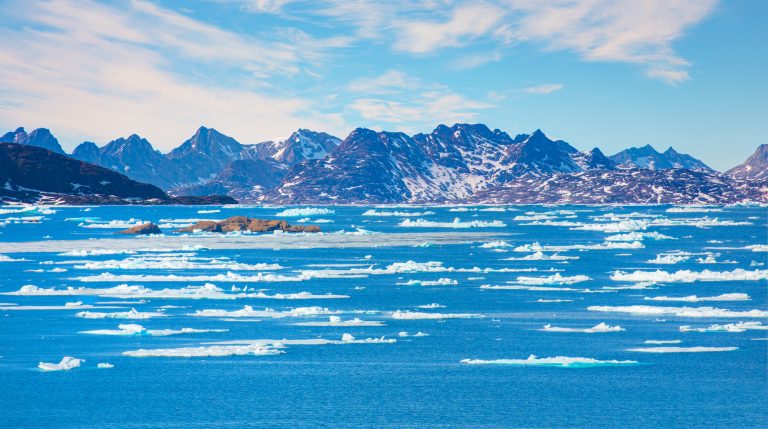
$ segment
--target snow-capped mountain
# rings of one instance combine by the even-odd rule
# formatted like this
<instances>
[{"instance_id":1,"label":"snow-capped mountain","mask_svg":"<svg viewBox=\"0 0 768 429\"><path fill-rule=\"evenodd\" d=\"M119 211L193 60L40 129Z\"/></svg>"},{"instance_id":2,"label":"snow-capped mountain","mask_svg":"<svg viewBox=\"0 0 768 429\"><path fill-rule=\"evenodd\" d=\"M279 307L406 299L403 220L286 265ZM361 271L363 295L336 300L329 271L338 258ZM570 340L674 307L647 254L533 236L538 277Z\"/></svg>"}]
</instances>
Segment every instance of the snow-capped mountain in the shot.
<instances>
[{"instance_id":1,"label":"snow-capped mountain","mask_svg":"<svg viewBox=\"0 0 768 429\"><path fill-rule=\"evenodd\" d=\"M150 183L167 190L179 181L180 171L173 162L156 150L152 146L147 140L133 133L127 138L120 138L112 141L100 149L101 158L100 165L122 173L135 180L146 183Z\"/></svg>"},{"instance_id":2,"label":"snow-capped mountain","mask_svg":"<svg viewBox=\"0 0 768 429\"><path fill-rule=\"evenodd\" d=\"M135 180L153 184L178 196L227 194L244 202L301 203L461 203L465 202L550 203L726 203L744 201L768 201L768 146L764 145L742 165L723 175L712 170L700 161L671 148L660 154L650 146L628 149L608 158L598 148L581 152L563 140L552 140L540 130L514 137L481 124L456 124L450 127L441 124L430 133L412 135L358 128L342 141L330 135L301 129L282 141L244 145L212 128L200 127L192 137L166 155L155 150L147 140L135 135L115 140L101 148L87 141L74 150L72 157L120 172ZM46 129L27 134L20 129L2 138L23 144L57 141Z\"/></svg>"},{"instance_id":3,"label":"snow-capped mountain","mask_svg":"<svg viewBox=\"0 0 768 429\"><path fill-rule=\"evenodd\" d=\"M360 128L355 130L325 159L302 163L293 167L284 178L282 185L269 195L268 199L278 201L351 202L458 201L471 198L474 194L524 176L546 176L558 173L571 173L597 168L614 168L598 149L583 154L565 142L549 140L540 129L529 135L518 135L514 140L500 130L491 131L484 125L457 124L452 127L438 126L431 134L420 134L410 137L402 133L377 132Z\"/></svg>"},{"instance_id":4,"label":"snow-capped mountain","mask_svg":"<svg viewBox=\"0 0 768 429\"><path fill-rule=\"evenodd\" d=\"M758 148L744 163L729 170L725 174L738 179L768 179L768 144L761 144Z\"/></svg>"},{"instance_id":5,"label":"snow-capped mountain","mask_svg":"<svg viewBox=\"0 0 768 429\"><path fill-rule=\"evenodd\" d=\"M172 160L179 170L187 172L178 182L184 183L190 181L203 183L215 177L222 169L233 161L243 159L244 155L244 146L234 139L215 130L204 127L200 127L192 137L167 154L166 158Z\"/></svg>"},{"instance_id":6,"label":"snow-capped mountain","mask_svg":"<svg viewBox=\"0 0 768 429\"><path fill-rule=\"evenodd\" d=\"M28 135L23 127L19 127L15 131L9 132L0 137L0 143L13 143L29 145L41 147L63 155L65 153L58 141L51 133L48 129L44 128L35 129L30 133Z\"/></svg>"},{"instance_id":7,"label":"snow-capped mountain","mask_svg":"<svg viewBox=\"0 0 768 429\"><path fill-rule=\"evenodd\" d=\"M277 161L288 165L292 165L305 160L320 159L324 158L341 143L341 139L322 132L317 132L305 129L300 129L291 135L288 139L277 142L269 141L249 146L248 150L254 153L253 158L257 157L262 158L271 158Z\"/></svg>"},{"instance_id":8,"label":"snow-capped mountain","mask_svg":"<svg viewBox=\"0 0 768 429\"><path fill-rule=\"evenodd\" d=\"M640 168L654 170L660 170L678 168L693 170L715 171L701 161L689 155L680 153L676 151L671 147L662 153L659 152L649 144L639 148L635 147L624 150L609 157L614 162L624 168Z\"/></svg>"}]
</instances>

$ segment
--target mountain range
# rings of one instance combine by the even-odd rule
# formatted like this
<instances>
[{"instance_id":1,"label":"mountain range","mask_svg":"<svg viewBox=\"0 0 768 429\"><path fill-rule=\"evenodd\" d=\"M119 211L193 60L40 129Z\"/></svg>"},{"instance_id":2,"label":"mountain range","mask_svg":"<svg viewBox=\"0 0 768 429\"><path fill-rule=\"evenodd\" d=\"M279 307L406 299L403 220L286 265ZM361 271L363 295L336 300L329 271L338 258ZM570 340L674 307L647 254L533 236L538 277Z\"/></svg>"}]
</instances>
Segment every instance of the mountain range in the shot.
<instances>
[{"instance_id":1,"label":"mountain range","mask_svg":"<svg viewBox=\"0 0 768 429\"><path fill-rule=\"evenodd\" d=\"M378 132L363 128L356 129L343 140L325 133L300 129L284 140L245 145L211 128L201 127L188 139L167 154L160 153L146 140L137 135L116 139L101 147L87 141L76 147L70 157L116 171L134 180L152 184L176 196L226 194L242 202L303 203L459 203L463 202L552 203L719 203L768 200L768 146L763 145L743 164L723 173L717 172L698 159L670 148L660 153L649 145L624 150L608 157L597 148L581 152L565 141L549 139L541 130L512 136L498 129L492 130L482 124L456 124L451 127L440 125L428 134L409 135L397 132ZM28 133L20 128L1 137L0 142L38 146L60 154L64 153L54 136L44 128Z\"/></svg>"}]
</instances>

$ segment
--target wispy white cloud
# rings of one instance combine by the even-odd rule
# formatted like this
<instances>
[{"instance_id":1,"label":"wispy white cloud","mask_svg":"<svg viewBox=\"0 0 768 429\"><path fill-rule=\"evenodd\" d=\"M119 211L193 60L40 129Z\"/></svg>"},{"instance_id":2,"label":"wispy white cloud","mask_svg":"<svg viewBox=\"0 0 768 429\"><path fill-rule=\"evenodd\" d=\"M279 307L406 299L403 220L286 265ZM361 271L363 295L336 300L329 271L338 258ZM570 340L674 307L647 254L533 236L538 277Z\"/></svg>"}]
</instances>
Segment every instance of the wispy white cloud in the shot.
<instances>
[{"instance_id":1,"label":"wispy white cloud","mask_svg":"<svg viewBox=\"0 0 768 429\"><path fill-rule=\"evenodd\" d=\"M390 94L407 90L412 90L421 87L422 83L418 80L399 70L389 70L378 76L357 79L348 84L348 89L353 92L359 94L377 95Z\"/></svg>"},{"instance_id":2,"label":"wispy white cloud","mask_svg":"<svg viewBox=\"0 0 768 429\"><path fill-rule=\"evenodd\" d=\"M645 67L647 76L671 83L678 83L688 79L689 63L675 52L672 45L684 35L686 30L704 19L713 12L718 0L492 0L481 1L435 0L414 1L394 0L389 2L333 0L326 0L318 6L313 6L307 13L337 20L356 27L355 37L384 40L396 51L419 55L477 44L496 43L498 49L512 49L522 43L529 43L550 51L568 51L576 53L585 61L632 63ZM455 62L459 68L469 68L494 59L494 57L470 57Z\"/></svg>"},{"instance_id":3,"label":"wispy white cloud","mask_svg":"<svg viewBox=\"0 0 768 429\"><path fill-rule=\"evenodd\" d=\"M446 21L420 20L405 21L397 25L396 38L394 45L395 49L413 53L428 53L442 48L463 46L479 37L487 34L497 26L503 17L503 11L492 4L476 4L460 5L454 8Z\"/></svg>"},{"instance_id":4,"label":"wispy white cloud","mask_svg":"<svg viewBox=\"0 0 768 429\"><path fill-rule=\"evenodd\" d=\"M562 90L564 88L564 84L556 83L554 84L544 84L535 86L531 86L523 89L522 91L529 94L547 94L558 91Z\"/></svg>"},{"instance_id":5,"label":"wispy white cloud","mask_svg":"<svg viewBox=\"0 0 768 429\"><path fill-rule=\"evenodd\" d=\"M287 48L279 42L262 41L223 30L145 1L134 0L127 3L128 8L118 8L86 0L58 0L20 3L14 11L25 19L27 26L20 28L0 28L0 38L5 42L0 57L0 82L11 83L3 85L4 99L0 104L0 118L4 123L51 128L71 146L83 139L105 142L120 135L139 132L161 149L169 149L177 145L200 124L214 126L247 143L281 137L297 128L308 126L340 133L347 128L340 114L322 114L315 101L288 94L270 94L262 91L266 78L276 75L296 75L309 61L300 51L301 47ZM197 72L179 73L180 64Z\"/></svg>"}]
</instances>

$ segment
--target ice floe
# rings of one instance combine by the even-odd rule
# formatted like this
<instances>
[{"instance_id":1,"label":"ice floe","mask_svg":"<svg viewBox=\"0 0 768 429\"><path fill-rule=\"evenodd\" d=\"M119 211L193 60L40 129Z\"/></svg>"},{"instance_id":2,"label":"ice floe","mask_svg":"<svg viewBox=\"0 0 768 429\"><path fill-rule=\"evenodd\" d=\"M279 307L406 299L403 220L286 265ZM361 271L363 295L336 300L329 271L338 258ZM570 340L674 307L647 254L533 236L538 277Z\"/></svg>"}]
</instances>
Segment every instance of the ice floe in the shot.
<instances>
[{"instance_id":1,"label":"ice floe","mask_svg":"<svg viewBox=\"0 0 768 429\"><path fill-rule=\"evenodd\" d=\"M207 299L224 300L248 298L285 300L318 299L340 299L349 298L349 295L327 294L316 294L305 292L267 294L261 291L252 293L241 292L237 293L229 293L213 284L208 283L201 286L189 286L177 289L153 289L138 285L123 284L108 288L102 288L68 287L64 289L48 288L41 288L34 285L24 285L18 291L1 293L5 295L22 296L96 296L116 298L189 299Z\"/></svg>"},{"instance_id":2,"label":"ice floe","mask_svg":"<svg viewBox=\"0 0 768 429\"><path fill-rule=\"evenodd\" d=\"M741 317L750 318L764 318L768 317L768 311L755 309L744 311L737 311L712 307L669 307L638 305L632 305L628 306L590 306L586 309L590 311L627 313L635 315L648 316L671 315L679 317L704 318L737 318Z\"/></svg>"},{"instance_id":3,"label":"ice floe","mask_svg":"<svg viewBox=\"0 0 768 429\"><path fill-rule=\"evenodd\" d=\"M336 214L334 210L323 208L319 208L307 207L305 208L296 208L286 209L279 212L274 215L277 217L302 217L320 215L331 215Z\"/></svg>"},{"instance_id":4,"label":"ice floe","mask_svg":"<svg viewBox=\"0 0 768 429\"><path fill-rule=\"evenodd\" d=\"M641 241L646 238L656 240L676 240L676 238L653 231L651 232L628 232L630 233L612 235L605 238L606 241L623 241L627 242L636 241Z\"/></svg>"},{"instance_id":5,"label":"ice floe","mask_svg":"<svg viewBox=\"0 0 768 429\"><path fill-rule=\"evenodd\" d=\"M101 335L124 336L140 335L157 336L168 336L182 334L207 333L214 333L227 332L227 329L206 329L184 328L173 330L175 329L147 329L141 325L135 324L120 324L116 330L105 329L81 331L80 334Z\"/></svg>"},{"instance_id":6,"label":"ice floe","mask_svg":"<svg viewBox=\"0 0 768 429\"><path fill-rule=\"evenodd\" d=\"M666 283L681 282L686 283L700 281L704 282L727 281L755 281L768 279L768 270L755 270L733 269L735 270L722 272L706 270L699 272L687 270L680 270L672 273L660 270L652 271L636 271L632 272L614 271L610 278L615 281L638 282L662 282Z\"/></svg>"},{"instance_id":7,"label":"ice floe","mask_svg":"<svg viewBox=\"0 0 768 429\"><path fill-rule=\"evenodd\" d=\"M537 242L531 244L527 244L516 247L512 250L515 252L527 252L531 253L536 252L543 252L547 251L552 252L560 252L572 250L579 250L583 251L594 250L634 249L640 249L646 247L639 241L635 241L631 242L606 242L602 243L585 245L581 244L565 245L542 245Z\"/></svg>"},{"instance_id":8,"label":"ice floe","mask_svg":"<svg viewBox=\"0 0 768 429\"><path fill-rule=\"evenodd\" d=\"M53 363L39 362L38 368L44 371L55 371L70 370L81 366L81 364L85 360L74 358L69 356L65 356L59 363Z\"/></svg>"},{"instance_id":9,"label":"ice floe","mask_svg":"<svg viewBox=\"0 0 768 429\"><path fill-rule=\"evenodd\" d=\"M446 278L440 278L436 280L410 280L406 282L401 282L395 283L398 285L409 285L432 286L449 286L458 285L458 281L454 279Z\"/></svg>"},{"instance_id":10,"label":"ice floe","mask_svg":"<svg viewBox=\"0 0 768 429\"><path fill-rule=\"evenodd\" d=\"M518 276L513 283L524 285L569 285L588 281L592 279L585 275L563 276L558 273L553 275L542 277Z\"/></svg>"},{"instance_id":11,"label":"ice floe","mask_svg":"<svg viewBox=\"0 0 768 429\"><path fill-rule=\"evenodd\" d=\"M420 216L424 216L436 214L431 211L425 211L421 212L415 211L380 211L375 209L371 209L364 212L362 216L392 217L399 217Z\"/></svg>"},{"instance_id":12,"label":"ice floe","mask_svg":"<svg viewBox=\"0 0 768 429\"><path fill-rule=\"evenodd\" d=\"M556 303L569 302L573 302L573 300L565 299L537 299L536 303L537 302L542 303Z\"/></svg>"},{"instance_id":13,"label":"ice floe","mask_svg":"<svg viewBox=\"0 0 768 429\"><path fill-rule=\"evenodd\" d=\"M739 323L725 324L714 324L707 327L697 328L688 325L680 326L679 329L682 332L731 332L735 333L744 332L748 330L768 330L768 325L764 325L760 322L737 322Z\"/></svg>"},{"instance_id":14,"label":"ice floe","mask_svg":"<svg viewBox=\"0 0 768 429\"><path fill-rule=\"evenodd\" d=\"M209 309L197 310L190 316L203 317L214 317L237 318L247 317L248 318L284 318L310 316L327 315L338 314L340 311L333 311L326 308L314 306L310 307L298 307L284 311L278 311L271 308L266 308L263 310L255 310L249 305L245 305L242 309L229 311L217 309Z\"/></svg>"},{"instance_id":15,"label":"ice floe","mask_svg":"<svg viewBox=\"0 0 768 429\"><path fill-rule=\"evenodd\" d=\"M675 264L689 260L691 257L691 255L687 253L682 252L680 253L676 253L662 254L656 255L655 259L648 260L645 262L652 264Z\"/></svg>"},{"instance_id":16,"label":"ice floe","mask_svg":"<svg viewBox=\"0 0 768 429\"><path fill-rule=\"evenodd\" d=\"M292 324L298 326L317 326L342 327L359 326L372 327L385 326L384 322L363 320L358 318L343 320L337 316L330 316L328 321L299 322Z\"/></svg>"},{"instance_id":17,"label":"ice floe","mask_svg":"<svg viewBox=\"0 0 768 429\"><path fill-rule=\"evenodd\" d=\"M719 208L708 207L700 206L681 206L679 207L673 207L666 210L667 213L697 213L718 212L722 212L723 210Z\"/></svg>"},{"instance_id":18,"label":"ice floe","mask_svg":"<svg viewBox=\"0 0 768 429\"><path fill-rule=\"evenodd\" d=\"M660 296L654 297L644 297L644 300L655 301L669 301L692 302L715 301L746 301L751 299L748 294L740 293L730 293L726 294L722 294L717 296L701 297L694 295L679 297Z\"/></svg>"},{"instance_id":19,"label":"ice floe","mask_svg":"<svg viewBox=\"0 0 768 429\"><path fill-rule=\"evenodd\" d=\"M97 364L97 368L102 369L109 369L114 368L114 365L110 363L104 362L106 363L99 363Z\"/></svg>"},{"instance_id":20,"label":"ice floe","mask_svg":"<svg viewBox=\"0 0 768 429\"><path fill-rule=\"evenodd\" d=\"M127 275L117 275L109 273L102 273L97 275L76 277L71 279L83 282L283 282L302 281L309 280L311 277L303 275L293 276L279 275L259 272L255 275L243 275L231 272L225 274L207 275L190 275L192 276L170 274L166 275L139 274Z\"/></svg>"},{"instance_id":21,"label":"ice floe","mask_svg":"<svg viewBox=\"0 0 768 429\"><path fill-rule=\"evenodd\" d=\"M74 268L88 270L104 270L109 269L132 270L223 270L244 271L279 270L283 268L281 265L273 263L263 263L251 264L239 263L227 258L205 258L182 256L143 256L139 257L131 257L121 260L88 261L74 264Z\"/></svg>"},{"instance_id":22,"label":"ice floe","mask_svg":"<svg viewBox=\"0 0 768 429\"><path fill-rule=\"evenodd\" d=\"M275 355L284 353L283 351L270 346L259 344L252 344L248 345L210 346L159 349L142 349L123 352L123 355L134 357L184 357L188 358L195 357L215 357L238 356L244 356L248 355L261 356Z\"/></svg>"},{"instance_id":23,"label":"ice floe","mask_svg":"<svg viewBox=\"0 0 768 429\"><path fill-rule=\"evenodd\" d=\"M671 344L678 344L682 342L681 340L646 340L645 339L644 344L658 345Z\"/></svg>"},{"instance_id":24,"label":"ice floe","mask_svg":"<svg viewBox=\"0 0 768 429\"><path fill-rule=\"evenodd\" d=\"M506 224L499 220L487 221L481 221L477 220L471 221L461 221L460 218L456 218L451 222L445 222L431 221L423 219L412 220L406 217L398 226L405 227L438 228L486 228L493 227L497 228L506 227Z\"/></svg>"},{"instance_id":25,"label":"ice floe","mask_svg":"<svg viewBox=\"0 0 768 429\"><path fill-rule=\"evenodd\" d=\"M163 317L168 316L164 313L160 312L141 312L131 308L129 311L123 312L99 312L85 311L76 313L74 316L87 319L149 319L155 317Z\"/></svg>"},{"instance_id":26,"label":"ice floe","mask_svg":"<svg viewBox=\"0 0 768 429\"><path fill-rule=\"evenodd\" d=\"M577 328L557 327L550 324L545 325L539 330L546 332L555 332L578 333L599 333L618 332L626 330L618 325L614 326L610 326L603 322L589 328Z\"/></svg>"},{"instance_id":27,"label":"ice floe","mask_svg":"<svg viewBox=\"0 0 768 429\"><path fill-rule=\"evenodd\" d=\"M434 313L420 312L404 311L396 310L391 315L392 319L405 320L411 320L434 319L440 320L443 319L472 318L481 318L486 317L482 314L470 313Z\"/></svg>"},{"instance_id":28,"label":"ice floe","mask_svg":"<svg viewBox=\"0 0 768 429\"><path fill-rule=\"evenodd\" d=\"M737 350L739 347L711 347L699 346L687 347L665 346L660 346L658 347L652 347L630 348L626 350L631 352L652 353L691 353L714 352L724 352Z\"/></svg>"},{"instance_id":29,"label":"ice floe","mask_svg":"<svg viewBox=\"0 0 768 429\"><path fill-rule=\"evenodd\" d=\"M559 261L576 260L580 258L577 256L569 256L561 255L557 253L550 254L546 254L540 251L538 251L523 257L515 257L505 258L505 260L514 261Z\"/></svg>"},{"instance_id":30,"label":"ice floe","mask_svg":"<svg viewBox=\"0 0 768 429\"><path fill-rule=\"evenodd\" d=\"M426 304L417 306L417 308L424 309L430 309L443 308L447 308L445 307L447 306L436 303L429 303L431 304Z\"/></svg>"},{"instance_id":31,"label":"ice floe","mask_svg":"<svg viewBox=\"0 0 768 429\"><path fill-rule=\"evenodd\" d=\"M93 219L89 219L79 224L80 227L96 229L125 229L140 225L147 223L147 221L132 218L127 220L118 220L102 221Z\"/></svg>"},{"instance_id":32,"label":"ice floe","mask_svg":"<svg viewBox=\"0 0 768 429\"><path fill-rule=\"evenodd\" d=\"M469 359L464 359L459 362L464 364L477 365L507 365L530 366L548 366L574 368L585 367L608 366L635 365L639 362L631 360L600 360L592 358L559 356L543 358L539 358L535 355L531 355L526 359L501 359L491 360Z\"/></svg>"}]
</instances>

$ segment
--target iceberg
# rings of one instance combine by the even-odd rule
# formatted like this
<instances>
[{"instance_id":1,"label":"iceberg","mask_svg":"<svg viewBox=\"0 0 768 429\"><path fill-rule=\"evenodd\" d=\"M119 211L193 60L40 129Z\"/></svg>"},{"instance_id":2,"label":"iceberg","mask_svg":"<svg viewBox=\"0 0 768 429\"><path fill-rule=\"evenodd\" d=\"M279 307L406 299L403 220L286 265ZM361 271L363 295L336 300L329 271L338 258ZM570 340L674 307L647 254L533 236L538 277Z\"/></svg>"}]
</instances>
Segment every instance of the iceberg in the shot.
<instances>
[{"instance_id":1,"label":"iceberg","mask_svg":"<svg viewBox=\"0 0 768 429\"><path fill-rule=\"evenodd\" d=\"M482 314L468 313L434 313L418 312L404 311L396 310L391 315L392 319L405 320L412 320L435 319L440 320L445 319L468 318L481 318L486 317Z\"/></svg>"},{"instance_id":2,"label":"iceberg","mask_svg":"<svg viewBox=\"0 0 768 429\"><path fill-rule=\"evenodd\" d=\"M279 212L274 215L277 217L303 217L319 215L331 215L336 214L334 210L323 208L316 208L308 207L306 208L296 208L286 209Z\"/></svg>"},{"instance_id":3,"label":"iceberg","mask_svg":"<svg viewBox=\"0 0 768 429\"><path fill-rule=\"evenodd\" d=\"M464 364L477 365L507 365L530 366L547 366L571 368L593 367L600 366L636 365L639 362L631 360L598 360L593 358L575 357L560 356L543 358L539 358L535 355L531 355L526 359L501 359L491 360L469 359L464 359L459 362Z\"/></svg>"},{"instance_id":4,"label":"iceberg","mask_svg":"<svg viewBox=\"0 0 768 429\"><path fill-rule=\"evenodd\" d=\"M764 318L768 317L768 311L755 309L746 311L736 311L712 307L665 307L641 305L631 305L629 306L590 306L586 309L590 311L627 313L635 315L648 316L671 315L679 317L704 318Z\"/></svg>"},{"instance_id":5,"label":"iceberg","mask_svg":"<svg viewBox=\"0 0 768 429\"><path fill-rule=\"evenodd\" d=\"M65 356L59 363L51 363L39 362L38 368L44 371L53 371L70 370L79 367L84 360L75 358L69 356Z\"/></svg>"},{"instance_id":6,"label":"iceberg","mask_svg":"<svg viewBox=\"0 0 768 429\"><path fill-rule=\"evenodd\" d=\"M739 323L727 324L715 324L708 327L700 328L694 328L688 325L680 326L679 329L682 332L730 332L735 333L744 332L748 330L768 330L768 325L764 325L760 322L737 322Z\"/></svg>"},{"instance_id":7,"label":"iceberg","mask_svg":"<svg viewBox=\"0 0 768 429\"><path fill-rule=\"evenodd\" d=\"M735 269L735 270L722 272L706 270L699 272L687 270L680 270L672 273L660 270L652 271L635 271L631 273L620 271L614 271L610 278L615 281L638 282L663 282L667 283L680 282L686 283L700 281L706 282L725 281L751 281L764 280L768 279L768 270L753 270Z\"/></svg>"},{"instance_id":8,"label":"iceberg","mask_svg":"<svg viewBox=\"0 0 768 429\"><path fill-rule=\"evenodd\" d=\"M652 353L690 353L713 352L724 352L737 350L739 347L707 347L701 346L687 347L665 346L661 346L657 347L631 348L626 350L631 352Z\"/></svg>"},{"instance_id":9,"label":"iceberg","mask_svg":"<svg viewBox=\"0 0 768 429\"><path fill-rule=\"evenodd\" d=\"M655 301L670 301L691 302L714 301L745 301L751 299L749 295L742 293L730 293L728 294L722 294L717 296L703 297L699 297L695 295L680 297L656 296L658 297L644 297L644 300Z\"/></svg>"},{"instance_id":10,"label":"iceberg","mask_svg":"<svg viewBox=\"0 0 768 429\"><path fill-rule=\"evenodd\" d=\"M555 327L550 324L544 325L540 331L549 332L583 333L597 333L618 332L626 330L619 326L610 326L603 322L602 322L590 328L577 328Z\"/></svg>"},{"instance_id":11,"label":"iceberg","mask_svg":"<svg viewBox=\"0 0 768 429\"><path fill-rule=\"evenodd\" d=\"M109 318L118 319L149 319L155 317L166 317L167 315L161 312L140 312L134 309L132 309L126 312L97 312L85 311L76 313L74 316L87 319L105 319Z\"/></svg>"},{"instance_id":12,"label":"iceberg","mask_svg":"<svg viewBox=\"0 0 768 429\"><path fill-rule=\"evenodd\" d=\"M562 276L558 273L543 277L534 277L518 276L514 283L525 285L569 285L583 282L591 280L591 278L585 275L566 276Z\"/></svg>"},{"instance_id":13,"label":"iceberg","mask_svg":"<svg viewBox=\"0 0 768 429\"><path fill-rule=\"evenodd\" d=\"M404 227L438 228L473 228L502 227L506 227L506 224L498 220L488 221L466 221L462 222L458 217L451 222L444 222L430 221L422 219L410 220L412 219L407 218L400 223L399 226Z\"/></svg>"}]
</instances>

